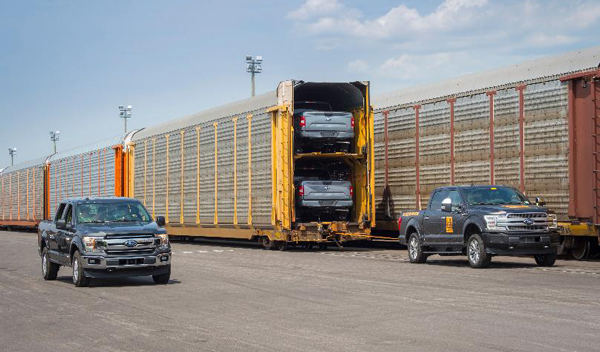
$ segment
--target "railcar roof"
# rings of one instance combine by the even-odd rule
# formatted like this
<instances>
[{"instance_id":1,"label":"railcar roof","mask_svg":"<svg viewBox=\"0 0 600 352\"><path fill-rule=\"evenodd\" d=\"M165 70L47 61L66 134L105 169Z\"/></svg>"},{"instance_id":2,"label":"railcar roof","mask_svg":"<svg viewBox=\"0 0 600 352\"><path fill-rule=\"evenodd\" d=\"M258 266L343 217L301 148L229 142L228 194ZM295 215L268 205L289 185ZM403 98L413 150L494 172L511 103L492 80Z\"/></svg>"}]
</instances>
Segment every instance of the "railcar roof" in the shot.
<instances>
[{"instance_id":1,"label":"railcar roof","mask_svg":"<svg viewBox=\"0 0 600 352\"><path fill-rule=\"evenodd\" d=\"M375 110L385 109L396 106L415 104L428 101L443 100L451 97L487 91L488 90L514 86L523 83L532 83L551 80L566 75L595 69L599 67L600 61L600 46L598 46L564 54L542 58L491 70L450 79L436 83L402 89L377 96L372 99Z\"/></svg>"}]
</instances>

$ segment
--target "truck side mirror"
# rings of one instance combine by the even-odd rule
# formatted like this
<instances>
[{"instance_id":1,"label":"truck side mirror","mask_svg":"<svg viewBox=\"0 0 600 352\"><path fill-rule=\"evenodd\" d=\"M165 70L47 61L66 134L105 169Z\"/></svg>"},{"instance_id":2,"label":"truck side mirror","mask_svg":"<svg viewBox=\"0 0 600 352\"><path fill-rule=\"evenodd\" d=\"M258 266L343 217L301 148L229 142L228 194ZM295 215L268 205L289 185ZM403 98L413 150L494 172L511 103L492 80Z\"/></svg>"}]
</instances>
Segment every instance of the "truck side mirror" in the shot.
<instances>
[{"instance_id":1,"label":"truck side mirror","mask_svg":"<svg viewBox=\"0 0 600 352\"><path fill-rule=\"evenodd\" d=\"M62 219L58 219L60 220L56 220L56 228L59 229L65 229L66 227L66 221Z\"/></svg>"},{"instance_id":2,"label":"truck side mirror","mask_svg":"<svg viewBox=\"0 0 600 352\"><path fill-rule=\"evenodd\" d=\"M156 222L158 226L163 227L164 227L166 223L165 218L164 216L157 216L156 218Z\"/></svg>"},{"instance_id":3,"label":"truck side mirror","mask_svg":"<svg viewBox=\"0 0 600 352\"><path fill-rule=\"evenodd\" d=\"M452 202L450 198L446 198L442 201L441 210L441 211L446 212L451 212L452 210Z\"/></svg>"},{"instance_id":4,"label":"truck side mirror","mask_svg":"<svg viewBox=\"0 0 600 352\"><path fill-rule=\"evenodd\" d=\"M540 197L536 197L535 200L535 204L538 206L545 206L546 204L545 200L544 199Z\"/></svg>"}]
</instances>

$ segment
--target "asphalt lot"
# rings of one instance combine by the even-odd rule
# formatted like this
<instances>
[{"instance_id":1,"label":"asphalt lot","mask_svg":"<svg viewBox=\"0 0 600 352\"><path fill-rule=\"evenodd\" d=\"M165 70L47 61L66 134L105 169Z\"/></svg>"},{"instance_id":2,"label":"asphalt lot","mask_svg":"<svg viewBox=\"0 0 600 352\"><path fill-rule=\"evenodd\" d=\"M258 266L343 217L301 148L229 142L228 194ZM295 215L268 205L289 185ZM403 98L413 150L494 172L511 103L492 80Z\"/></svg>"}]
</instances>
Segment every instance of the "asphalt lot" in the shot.
<instances>
[{"instance_id":1,"label":"asphalt lot","mask_svg":"<svg viewBox=\"0 0 600 352\"><path fill-rule=\"evenodd\" d=\"M151 278L93 281L90 288L75 288L71 283L70 268L62 268L57 281L47 282L42 279L35 233L0 232L0 351L341 351L598 351L600 344L600 261L579 262L559 260L553 268L538 268L530 258L494 258L491 269L470 269L465 258L431 257L429 264L416 265L408 263L405 251L389 248L350 248L345 250L309 251L292 249L286 252L260 250L258 246L243 243L225 244L218 242L173 243L174 256L173 273L169 285L154 285Z\"/></svg>"}]
</instances>

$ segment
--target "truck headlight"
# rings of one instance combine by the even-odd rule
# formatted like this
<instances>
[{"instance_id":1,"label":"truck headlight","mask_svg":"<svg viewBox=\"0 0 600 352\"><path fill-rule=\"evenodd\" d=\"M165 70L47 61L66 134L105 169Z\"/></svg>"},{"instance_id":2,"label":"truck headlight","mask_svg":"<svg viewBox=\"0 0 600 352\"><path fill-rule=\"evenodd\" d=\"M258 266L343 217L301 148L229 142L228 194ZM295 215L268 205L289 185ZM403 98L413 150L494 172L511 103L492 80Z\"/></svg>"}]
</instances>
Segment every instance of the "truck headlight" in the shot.
<instances>
[{"instance_id":1,"label":"truck headlight","mask_svg":"<svg viewBox=\"0 0 600 352\"><path fill-rule=\"evenodd\" d=\"M169 239L167 234L159 234L155 236L158 237L160 241L160 247L167 248L169 245Z\"/></svg>"},{"instance_id":2,"label":"truck headlight","mask_svg":"<svg viewBox=\"0 0 600 352\"><path fill-rule=\"evenodd\" d=\"M100 252L104 250L106 246L105 242L100 238L96 238L87 236L83 236L83 243L85 247L85 251L88 252Z\"/></svg>"},{"instance_id":3,"label":"truck headlight","mask_svg":"<svg viewBox=\"0 0 600 352\"><path fill-rule=\"evenodd\" d=\"M548 222L548 228L551 229L557 229L558 227L558 223L556 214L548 214L547 218Z\"/></svg>"},{"instance_id":4,"label":"truck headlight","mask_svg":"<svg viewBox=\"0 0 600 352\"><path fill-rule=\"evenodd\" d=\"M501 217L494 215L484 215L484 218L486 222L486 228L489 230L499 231L506 230L506 227L500 226L498 226L498 219Z\"/></svg>"}]
</instances>

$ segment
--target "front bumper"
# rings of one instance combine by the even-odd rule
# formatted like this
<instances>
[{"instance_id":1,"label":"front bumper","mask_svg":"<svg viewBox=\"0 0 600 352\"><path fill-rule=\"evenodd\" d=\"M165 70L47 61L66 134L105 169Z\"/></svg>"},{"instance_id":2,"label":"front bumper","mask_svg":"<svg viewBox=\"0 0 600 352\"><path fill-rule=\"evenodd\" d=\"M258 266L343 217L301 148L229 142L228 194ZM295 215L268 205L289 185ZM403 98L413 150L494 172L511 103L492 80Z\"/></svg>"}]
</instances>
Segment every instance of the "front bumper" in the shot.
<instances>
[{"instance_id":1,"label":"front bumper","mask_svg":"<svg viewBox=\"0 0 600 352\"><path fill-rule=\"evenodd\" d=\"M496 255L529 255L557 253L559 232L524 233L484 232L482 237L488 253Z\"/></svg>"},{"instance_id":2,"label":"front bumper","mask_svg":"<svg viewBox=\"0 0 600 352\"><path fill-rule=\"evenodd\" d=\"M164 274L170 270L171 260L171 250L157 252L151 255L130 256L111 256L103 254L86 254L81 257L81 263L86 277L97 278L126 277L136 276L157 275Z\"/></svg>"}]
</instances>

